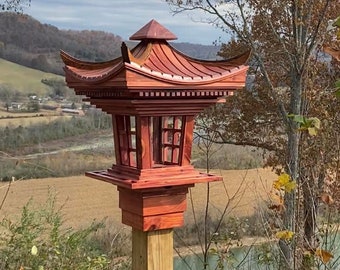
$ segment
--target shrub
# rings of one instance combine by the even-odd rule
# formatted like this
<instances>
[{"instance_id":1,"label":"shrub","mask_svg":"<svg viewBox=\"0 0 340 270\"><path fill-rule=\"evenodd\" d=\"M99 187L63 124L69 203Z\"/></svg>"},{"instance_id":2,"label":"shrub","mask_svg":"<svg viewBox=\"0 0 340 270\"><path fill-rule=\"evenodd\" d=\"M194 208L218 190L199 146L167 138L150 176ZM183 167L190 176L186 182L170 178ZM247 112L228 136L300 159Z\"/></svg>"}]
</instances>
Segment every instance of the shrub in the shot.
<instances>
[{"instance_id":1,"label":"shrub","mask_svg":"<svg viewBox=\"0 0 340 270\"><path fill-rule=\"evenodd\" d=\"M52 155L43 155L28 159L19 159L3 157L0 156L0 181L9 181L13 178L18 179L46 178L49 177L64 177L66 176L83 174L84 171L98 170L110 167L114 161L113 152L110 156L100 149L91 149L91 151L63 152L56 153ZM106 149L105 151L110 151Z\"/></svg>"},{"instance_id":2,"label":"shrub","mask_svg":"<svg viewBox=\"0 0 340 270\"><path fill-rule=\"evenodd\" d=\"M106 255L92 242L89 241L90 236L98 230L103 228L103 222L93 223L85 229L75 230L71 228L63 229L63 222L60 209L56 209L55 201L55 197L50 196L43 209L37 210L32 209L32 199L24 206L19 220L14 222L5 218L0 223L0 269L15 270L22 269L36 269L40 270L49 269L93 269L109 269L110 261Z\"/></svg>"},{"instance_id":3,"label":"shrub","mask_svg":"<svg viewBox=\"0 0 340 270\"><path fill-rule=\"evenodd\" d=\"M77 117L75 116L70 119L61 119L47 123L41 123L23 127L21 126L13 128L11 127L0 128L0 135L1 139L0 144L0 149L5 152L12 153L19 151L24 147L31 146L37 144L70 137L88 133L92 131L105 130L110 129L112 125L110 116L94 109L93 111L88 111L85 117Z\"/></svg>"},{"instance_id":4,"label":"shrub","mask_svg":"<svg viewBox=\"0 0 340 270\"><path fill-rule=\"evenodd\" d=\"M223 145L213 144L210 150L212 154L208 156L210 169L221 169L225 170L240 169L248 169L261 167L264 165L265 157L260 149L255 149L257 148L247 146L227 145ZM199 148L197 144L193 143L192 161L194 166L198 168L207 168L207 157L203 150Z\"/></svg>"}]
</instances>

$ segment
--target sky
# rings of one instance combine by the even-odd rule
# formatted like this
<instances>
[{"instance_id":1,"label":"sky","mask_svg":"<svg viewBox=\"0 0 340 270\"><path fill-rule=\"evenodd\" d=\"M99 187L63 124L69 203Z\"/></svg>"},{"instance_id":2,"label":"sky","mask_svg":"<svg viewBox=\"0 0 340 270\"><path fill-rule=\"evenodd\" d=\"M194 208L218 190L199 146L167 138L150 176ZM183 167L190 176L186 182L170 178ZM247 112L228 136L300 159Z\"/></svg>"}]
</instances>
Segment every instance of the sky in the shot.
<instances>
[{"instance_id":1,"label":"sky","mask_svg":"<svg viewBox=\"0 0 340 270\"><path fill-rule=\"evenodd\" d=\"M225 34L220 30L216 29L212 26L197 21L205 15L200 15L193 13L183 13L172 15L168 4L163 0L32 0L30 7L24 8L24 13L30 15L42 23L51 24L61 29L84 30L100 30L118 35L126 40L143 26L153 19L157 21L177 36L177 42L187 42L199 44L210 45L216 40L220 38L225 41Z\"/></svg>"}]
</instances>

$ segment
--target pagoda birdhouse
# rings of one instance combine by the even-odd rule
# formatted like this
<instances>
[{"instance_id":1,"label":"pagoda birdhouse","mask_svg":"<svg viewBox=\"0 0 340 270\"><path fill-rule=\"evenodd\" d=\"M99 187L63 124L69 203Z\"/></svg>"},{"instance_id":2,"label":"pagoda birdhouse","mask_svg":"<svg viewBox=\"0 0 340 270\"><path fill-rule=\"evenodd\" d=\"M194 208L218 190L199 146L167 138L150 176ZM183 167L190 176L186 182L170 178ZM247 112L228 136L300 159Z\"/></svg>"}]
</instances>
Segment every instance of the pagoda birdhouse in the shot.
<instances>
[{"instance_id":1,"label":"pagoda birdhouse","mask_svg":"<svg viewBox=\"0 0 340 270\"><path fill-rule=\"evenodd\" d=\"M249 56L249 52L229 60L213 61L194 59L178 51L167 42L177 37L153 19L129 39L141 41L131 50L123 42L121 48L121 56L111 61L96 63L85 62L74 58L64 52L60 53L64 62L67 85L75 90L76 94L86 96L89 102L112 116L115 161L111 168L102 171L86 172L87 176L114 184L119 188L119 205L122 210L122 222L139 232L149 232L175 228L183 225L183 214L186 208L186 196L188 189L196 184L221 180L220 176L198 172L191 164L191 154L195 116L206 108L216 103L221 99L244 87L246 74L248 68L245 64Z\"/></svg>"}]
</instances>

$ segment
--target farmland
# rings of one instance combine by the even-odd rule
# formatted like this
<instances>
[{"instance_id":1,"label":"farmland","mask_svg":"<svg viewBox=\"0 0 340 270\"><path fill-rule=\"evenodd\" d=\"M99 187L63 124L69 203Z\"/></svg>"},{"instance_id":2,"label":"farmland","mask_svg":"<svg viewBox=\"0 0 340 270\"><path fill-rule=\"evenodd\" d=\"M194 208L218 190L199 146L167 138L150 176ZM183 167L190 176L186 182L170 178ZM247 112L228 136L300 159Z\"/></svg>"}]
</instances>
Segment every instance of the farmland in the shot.
<instances>
[{"instance_id":1,"label":"farmland","mask_svg":"<svg viewBox=\"0 0 340 270\"><path fill-rule=\"evenodd\" d=\"M28 93L33 92L39 95L43 95L50 91L47 85L44 85L41 81L42 79L51 78L63 78L57 75L40 71L22 66L5 60L0 58L0 73L1 71L0 85L4 84L12 88L17 90L22 93Z\"/></svg>"},{"instance_id":2,"label":"farmland","mask_svg":"<svg viewBox=\"0 0 340 270\"><path fill-rule=\"evenodd\" d=\"M62 115L57 113L53 111L39 111L39 113L14 113L3 111L0 110L0 127L6 127L6 126L14 128L20 126L24 126L22 127L38 124L49 123L61 118L65 118L66 119L71 117L73 116L67 115Z\"/></svg>"},{"instance_id":3,"label":"farmland","mask_svg":"<svg viewBox=\"0 0 340 270\"><path fill-rule=\"evenodd\" d=\"M23 206L32 198L35 205L39 206L45 202L50 191L57 195L57 202L60 206L63 205L62 212L65 218L65 225L77 227L81 227L91 223L92 219L100 220L107 217L114 226L121 226L120 219L120 210L118 206L118 193L115 187L110 184L82 176L72 176L70 177L35 179L23 181L16 181L11 184L4 206L0 213L1 218L5 216L12 218L19 215ZM229 207L228 215L246 216L251 215L254 211L256 206L261 204L267 197L273 181L276 178L274 173L266 169L252 169L248 170L228 170L215 172L223 176L224 181L210 184L211 198L210 205L213 216L221 212L230 198L237 192L236 198ZM205 202L206 184L197 184L191 191L194 204L197 213L202 213L205 206ZM0 184L0 199L4 197L9 184L7 181ZM190 201L188 199L188 209L186 218L188 223L192 223L192 215Z\"/></svg>"}]
</instances>

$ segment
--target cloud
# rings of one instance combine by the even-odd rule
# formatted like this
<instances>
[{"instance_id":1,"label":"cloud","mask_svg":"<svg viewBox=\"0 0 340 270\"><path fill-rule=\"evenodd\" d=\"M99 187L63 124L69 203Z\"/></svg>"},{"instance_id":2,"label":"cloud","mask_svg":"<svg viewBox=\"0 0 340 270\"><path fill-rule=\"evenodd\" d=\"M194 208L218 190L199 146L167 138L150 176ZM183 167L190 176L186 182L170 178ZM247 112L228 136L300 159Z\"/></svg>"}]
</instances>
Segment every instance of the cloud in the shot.
<instances>
[{"instance_id":1,"label":"cloud","mask_svg":"<svg viewBox=\"0 0 340 270\"><path fill-rule=\"evenodd\" d=\"M171 13L167 3L161 0L127 0L123 1L105 0L53 0L49 1L43 0L33 0L30 7L24 11L43 23L47 23L62 29L68 29L81 30L85 29L92 30L101 30L113 33L127 39L152 19L156 20L167 28L177 36L179 42L186 42L206 44L211 44L215 40L223 33L207 24L194 22L188 14L178 14L174 17Z\"/></svg>"}]
</instances>

